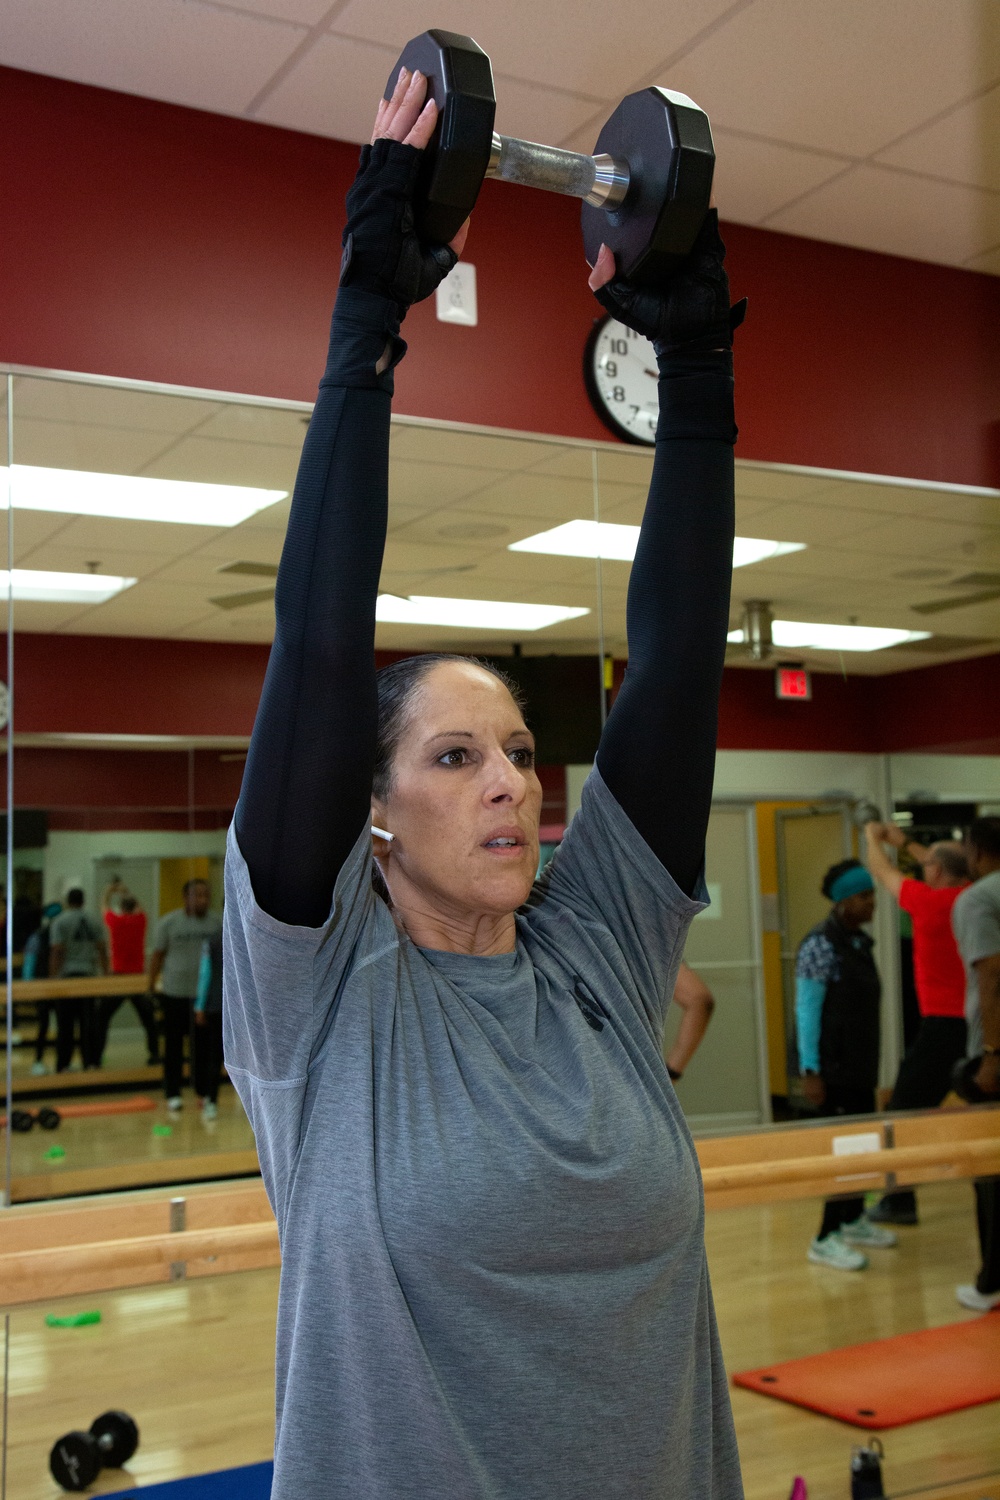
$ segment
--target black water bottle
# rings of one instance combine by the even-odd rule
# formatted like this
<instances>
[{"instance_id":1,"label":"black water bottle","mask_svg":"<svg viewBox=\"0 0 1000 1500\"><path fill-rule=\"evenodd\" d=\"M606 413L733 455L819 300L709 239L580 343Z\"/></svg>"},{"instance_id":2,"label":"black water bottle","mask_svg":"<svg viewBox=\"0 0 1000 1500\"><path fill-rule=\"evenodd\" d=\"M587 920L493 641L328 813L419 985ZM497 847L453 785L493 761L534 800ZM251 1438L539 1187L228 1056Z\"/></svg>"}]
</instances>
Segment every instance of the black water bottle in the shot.
<instances>
[{"instance_id":1,"label":"black water bottle","mask_svg":"<svg viewBox=\"0 0 1000 1500\"><path fill-rule=\"evenodd\" d=\"M878 1439L873 1439L870 1446L855 1448L852 1452L850 1467L851 1479L851 1500L877 1500L885 1495L882 1479L882 1470L881 1461L884 1455L882 1446Z\"/></svg>"}]
</instances>

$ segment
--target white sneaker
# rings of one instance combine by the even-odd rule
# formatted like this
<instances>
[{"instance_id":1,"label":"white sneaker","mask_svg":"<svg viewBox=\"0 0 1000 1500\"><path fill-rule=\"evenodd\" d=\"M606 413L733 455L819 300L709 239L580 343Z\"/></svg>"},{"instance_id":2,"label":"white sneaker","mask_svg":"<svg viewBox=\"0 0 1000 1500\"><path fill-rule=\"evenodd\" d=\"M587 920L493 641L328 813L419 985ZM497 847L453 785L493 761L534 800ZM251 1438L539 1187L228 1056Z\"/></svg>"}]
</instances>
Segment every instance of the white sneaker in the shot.
<instances>
[{"instance_id":1,"label":"white sneaker","mask_svg":"<svg viewBox=\"0 0 1000 1500\"><path fill-rule=\"evenodd\" d=\"M860 1245L866 1248L892 1248L898 1244L898 1236L890 1230L872 1222L863 1213L857 1220L841 1225L840 1233L843 1239L850 1244Z\"/></svg>"},{"instance_id":2,"label":"white sneaker","mask_svg":"<svg viewBox=\"0 0 1000 1500\"><path fill-rule=\"evenodd\" d=\"M981 1294L973 1284L957 1286L956 1291L956 1297L959 1303L968 1309L979 1312L987 1312L1000 1306L1000 1291L990 1294Z\"/></svg>"},{"instance_id":3,"label":"white sneaker","mask_svg":"<svg viewBox=\"0 0 1000 1500\"><path fill-rule=\"evenodd\" d=\"M37 1060L32 1065L30 1071L31 1076L48 1076L48 1069L43 1060Z\"/></svg>"},{"instance_id":4,"label":"white sneaker","mask_svg":"<svg viewBox=\"0 0 1000 1500\"><path fill-rule=\"evenodd\" d=\"M183 1107L183 1102L181 1096L173 1096L166 1099L166 1106L168 1110L175 1113L180 1111Z\"/></svg>"},{"instance_id":5,"label":"white sneaker","mask_svg":"<svg viewBox=\"0 0 1000 1500\"><path fill-rule=\"evenodd\" d=\"M843 1239L839 1230L826 1235L823 1239L814 1238L809 1246L808 1259L813 1263L844 1271L860 1271L868 1265L867 1257L859 1251L850 1248Z\"/></svg>"},{"instance_id":6,"label":"white sneaker","mask_svg":"<svg viewBox=\"0 0 1000 1500\"><path fill-rule=\"evenodd\" d=\"M206 1120L215 1120L218 1115L218 1108L217 1103L206 1099L203 1104L202 1111L203 1118Z\"/></svg>"}]
</instances>

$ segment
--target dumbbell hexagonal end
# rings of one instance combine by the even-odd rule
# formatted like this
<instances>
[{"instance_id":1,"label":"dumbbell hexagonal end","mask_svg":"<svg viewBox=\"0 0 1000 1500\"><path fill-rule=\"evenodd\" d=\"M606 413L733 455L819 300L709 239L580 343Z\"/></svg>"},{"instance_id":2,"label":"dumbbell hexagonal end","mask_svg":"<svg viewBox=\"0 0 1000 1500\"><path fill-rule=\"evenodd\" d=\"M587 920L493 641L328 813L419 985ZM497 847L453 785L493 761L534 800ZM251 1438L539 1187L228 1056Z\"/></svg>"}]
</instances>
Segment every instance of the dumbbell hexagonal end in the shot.
<instances>
[{"instance_id":1,"label":"dumbbell hexagonal end","mask_svg":"<svg viewBox=\"0 0 1000 1500\"><path fill-rule=\"evenodd\" d=\"M630 189L623 203L612 211L582 205L583 238L588 261L593 265L603 242L614 252L620 273L637 285L655 285L689 253L709 206L715 155L708 115L686 96L661 87L650 87L627 96L609 118L598 139L594 154L605 153L629 161Z\"/></svg>"},{"instance_id":2,"label":"dumbbell hexagonal end","mask_svg":"<svg viewBox=\"0 0 1000 1500\"><path fill-rule=\"evenodd\" d=\"M437 126L423 158L419 196L418 233L430 244L447 244L453 239L473 208L490 160L496 104L490 59L471 37L434 28L409 41L395 65L386 86L385 98L391 98L401 67L422 72L428 79L428 97L437 103L439 114Z\"/></svg>"}]
</instances>

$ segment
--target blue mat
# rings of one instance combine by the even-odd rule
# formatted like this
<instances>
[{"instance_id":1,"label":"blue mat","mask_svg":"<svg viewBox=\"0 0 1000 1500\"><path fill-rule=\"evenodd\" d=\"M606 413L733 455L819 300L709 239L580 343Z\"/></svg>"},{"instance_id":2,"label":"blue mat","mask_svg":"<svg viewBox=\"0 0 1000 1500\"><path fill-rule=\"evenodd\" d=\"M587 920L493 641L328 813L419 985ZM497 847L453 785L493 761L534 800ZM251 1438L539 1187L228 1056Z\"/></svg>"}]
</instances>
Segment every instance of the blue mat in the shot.
<instances>
[{"instance_id":1,"label":"blue mat","mask_svg":"<svg viewBox=\"0 0 1000 1500\"><path fill-rule=\"evenodd\" d=\"M172 1500L270 1500L273 1465L267 1462L154 1485L138 1489L132 1488L107 1495L107 1500Z\"/></svg>"}]
</instances>

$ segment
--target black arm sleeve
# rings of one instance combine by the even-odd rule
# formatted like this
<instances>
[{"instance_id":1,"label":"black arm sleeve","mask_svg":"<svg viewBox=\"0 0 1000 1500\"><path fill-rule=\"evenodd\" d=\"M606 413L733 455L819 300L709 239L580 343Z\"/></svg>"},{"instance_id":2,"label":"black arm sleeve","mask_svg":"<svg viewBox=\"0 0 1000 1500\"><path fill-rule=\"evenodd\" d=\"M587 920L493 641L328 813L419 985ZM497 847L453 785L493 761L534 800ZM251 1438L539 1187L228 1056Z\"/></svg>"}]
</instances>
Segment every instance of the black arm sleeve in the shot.
<instances>
[{"instance_id":1,"label":"black arm sleeve","mask_svg":"<svg viewBox=\"0 0 1000 1500\"><path fill-rule=\"evenodd\" d=\"M629 587L627 611L629 658L625 679L603 732L596 758L601 775L629 818L684 892L691 895L701 872L713 784L719 696L728 624L734 528L734 441L732 356L729 350L697 354L677 352L660 360L660 413L652 480Z\"/></svg>"},{"instance_id":2,"label":"black arm sleeve","mask_svg":"<svg viewBox=\"0 0 1000 1500\"><path fill-rule=\"evenodd\" d=\"M272 916L289 924L317 926L327 918L337 874L369 817L377 715L374 658L375 604L386 530L392 373L376 374L376 365L388 346L398 359L406 347L398 337L398 305L371 292L342 287L333 318L329 357L301 456L276 588L276 630L235 817L236 831L259 905Z\"/></svg>"}]
</instances>

